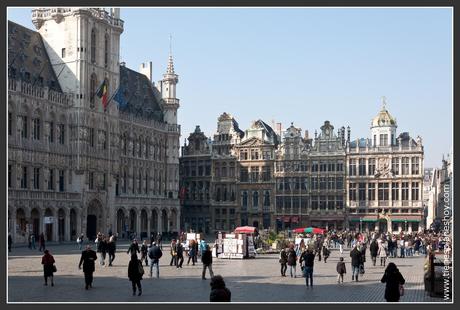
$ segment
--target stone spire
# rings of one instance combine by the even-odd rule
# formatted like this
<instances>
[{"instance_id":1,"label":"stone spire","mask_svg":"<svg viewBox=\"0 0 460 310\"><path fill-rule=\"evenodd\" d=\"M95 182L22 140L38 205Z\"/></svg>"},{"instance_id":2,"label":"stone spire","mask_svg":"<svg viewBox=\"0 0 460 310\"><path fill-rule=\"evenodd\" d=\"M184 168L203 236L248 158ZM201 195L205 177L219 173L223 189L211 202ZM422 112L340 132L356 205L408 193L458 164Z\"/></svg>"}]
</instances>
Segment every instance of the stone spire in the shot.
<instances>
[{"instance_id":1,"label":"stone spire","mask_svg":"<svg viewBox=\"0 0 460 310\"><path fill-rule=\"evenodd\" d=\"M173 59L172 54L172 37L170 34L170 44L169 57L167 69L167 74L175 74L174 69Z\"/></svg>"}]
</instances>

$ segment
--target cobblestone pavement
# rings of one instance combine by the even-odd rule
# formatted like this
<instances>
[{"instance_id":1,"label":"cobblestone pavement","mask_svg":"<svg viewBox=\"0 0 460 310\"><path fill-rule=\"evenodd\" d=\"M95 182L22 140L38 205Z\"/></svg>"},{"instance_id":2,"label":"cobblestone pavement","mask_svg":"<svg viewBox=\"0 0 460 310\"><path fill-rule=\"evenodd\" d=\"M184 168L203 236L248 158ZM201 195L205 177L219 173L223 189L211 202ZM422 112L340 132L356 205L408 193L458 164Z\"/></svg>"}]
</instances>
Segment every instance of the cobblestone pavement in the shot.
<instances>
[{"instance_id":1,"label":"cobblestone pavement","mask_svg":"<svg viewBox=\"0 0 460 310\"><path fill-rule=\"evenodd\" d=\"M175 302L208 302L210 290L209 280L201 280L202 263L195 266L186 264L189 257L185 257L182 270L169 266L170 256L167 247L162 248L164 254L160 262L160 279L149 278L149 267L145 268L146 273L142 282L143 292L142 296L132 296L131 284L127 278L127 265L130 257L126 253L128 243L122 243L118 245L113 267L100 266L97 261L94 277L93 288L86 292L82 270L77 269L81 251L74 245L62 245L50 246L49 251L54 255L58 271L55 275L55 287L44 286L40 252L26 248L15 248L8 256L8 302ZM277 254L260 255L256 258L243 260L213 259L213 273L222 275L232 294L232 302L385 302L383 298L385 285L379 282L385 268L378 266L373 267L369 255L366 260L365 273L359 282L352 282L349 251L345 249L344 254L347 270L344 284L336 283L336 264L340 254L334 249L327 263L315 261L314 272L314 288L307 288L298 268L296 278L289 277L289 266L287 272L288 277L281 277ZM395 262L406 280L405 295L401 298L401 302L442 302L443 298L431 298L424 292L423 277L423 269L424 257L415 257L402 259L396 258L386 260Z\"/></svg>"}]
</instances>

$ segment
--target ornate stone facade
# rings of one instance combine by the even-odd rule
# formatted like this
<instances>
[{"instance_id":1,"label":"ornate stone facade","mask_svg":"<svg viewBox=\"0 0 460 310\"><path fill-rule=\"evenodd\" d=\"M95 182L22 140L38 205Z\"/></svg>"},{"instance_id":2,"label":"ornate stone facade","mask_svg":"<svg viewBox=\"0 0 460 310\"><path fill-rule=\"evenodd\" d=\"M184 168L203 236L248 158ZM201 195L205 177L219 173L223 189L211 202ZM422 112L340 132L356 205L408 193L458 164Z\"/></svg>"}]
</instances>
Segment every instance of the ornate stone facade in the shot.
<instances>
[{"instance_id":1,"label":"ornate stone facade","mask_svg":"<svg viewBox=\"0 0 460 310\"><path fill-rule=\"evenodd\" d=\"M9 177L8 206L9 228L15 242L25 242L30 233L37 235L44 232L47 239L53 241L74 240L81 232L92 239L98 231L117 233L122 237L132 233L144 237L153 232L180 231L180 212L178 195L179 179L179 146L180 126L176 124L179 101L175 96L175 89L178 79L174 72L170 55L167 73L160 85L167 82L170 90L166 92L143 75L119 64L119 44L123 26L118 9L112 9L110 13L98 8L45 8L32 10L32 18L38 33L9 21L9 46L14 48L9 49L8 128L8 159ZM107 88L107 105L105 108L98 92L104 80Z\"/></svg>"},{"instance_id":2,"label":"ornate stone facade","mask_svg":"<svg viewBox=\"0 0 460 310\"><path fill-rule=\"evenodd\" d=\"M423 164L424 152L421 138L413 139L405 132L396 137L397 124L386 108L384 103L382 109L373 120L371 126L371 139L358 139L347 144L347 191L348 223L349 228L354 230L405 231L424 229L423 196L423 177L424 169ZM387 215L384 217L378 215L383 213Z\"/></svg>"}]
</instances>

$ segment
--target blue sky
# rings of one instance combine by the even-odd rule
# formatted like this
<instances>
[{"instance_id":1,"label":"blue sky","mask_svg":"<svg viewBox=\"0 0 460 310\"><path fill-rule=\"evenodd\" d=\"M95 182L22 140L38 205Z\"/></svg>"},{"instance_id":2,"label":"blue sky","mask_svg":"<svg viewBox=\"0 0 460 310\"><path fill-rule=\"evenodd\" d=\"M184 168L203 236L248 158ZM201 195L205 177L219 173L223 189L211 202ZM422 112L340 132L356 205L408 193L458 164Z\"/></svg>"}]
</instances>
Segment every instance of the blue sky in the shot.
<instances>
[{"instance_id":1,"label":"blue sky","mask_svg":"<svg viewBox=\"0 0 460 310\"><path fill-rule=\"evenodd\" d=\"M446 8L225 8L121 8L121 18L126 22L121 41L121 54L128 67L137 70L142 62L153 61L154 81L160 80L166 69L169 47L169 34L173 36L173 52L176 72L179 76L177 94L182 103L177 116L182 127L181 145L198 124L209 137L216 131L218 115L224 112L232 113L243 130L249 127L252 120L262 119L270 125L272 120L283 123L283 130L292 123L313 135L327 119L337 128L350 125L352 139L370 136L370 123L381 107L381 96L387 96L387 108L398 121L398 133L407 131L414 137L421 135L425 148L425 167L439 167L442 155L452 151L452 11ZM9 8L8 19L34 29L30 19L30 9Z\"/></svg>"}]
</instances>

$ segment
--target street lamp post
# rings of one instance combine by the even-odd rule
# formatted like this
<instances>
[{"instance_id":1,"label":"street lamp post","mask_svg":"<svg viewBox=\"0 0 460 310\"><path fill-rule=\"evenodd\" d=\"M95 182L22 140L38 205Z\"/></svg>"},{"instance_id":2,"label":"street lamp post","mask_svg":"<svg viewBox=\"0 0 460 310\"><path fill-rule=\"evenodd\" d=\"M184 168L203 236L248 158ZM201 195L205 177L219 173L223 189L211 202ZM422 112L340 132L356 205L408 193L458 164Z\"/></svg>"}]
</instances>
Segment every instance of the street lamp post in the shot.
<instances>
[{"instance_id":1,"label":"street lamp post","mask_svg":"<svg viewBox=\"0 0 460 310\"><path fill-rule=\"evenodd\" d=\"M360 218L360 234L362 231L362 218Z\"/></svg>"},{"instance_id":2,"label":"street lamp post","mask_svg":"<svg viewBox=\"0 0 460 310\"><path fill-rule=\"evenodd\" d=\"M407 234L407 220L405 220L405 231Z\"/></svg>"}]
</instances>

